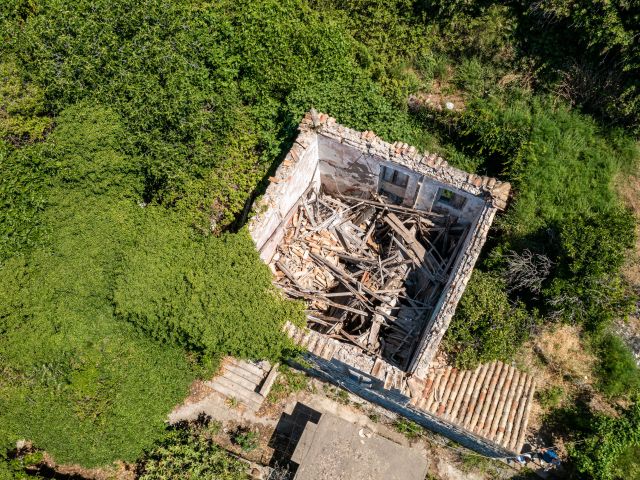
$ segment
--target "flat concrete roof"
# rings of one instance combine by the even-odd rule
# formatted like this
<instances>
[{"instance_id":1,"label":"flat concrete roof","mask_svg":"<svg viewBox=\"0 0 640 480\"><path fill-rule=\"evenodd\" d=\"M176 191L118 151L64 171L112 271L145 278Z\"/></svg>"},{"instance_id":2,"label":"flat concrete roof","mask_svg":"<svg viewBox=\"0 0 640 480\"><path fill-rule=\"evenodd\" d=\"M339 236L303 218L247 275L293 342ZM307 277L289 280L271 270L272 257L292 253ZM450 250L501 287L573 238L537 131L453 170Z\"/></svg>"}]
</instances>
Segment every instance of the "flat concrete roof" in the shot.
<instances>
[{"instance_id":1,"label":"flat concrete roof","mask_svg":"<svg viewBox=\"0 0 640 480\"><path fill-rule=\"evenodd\" d=\"M368 429L325 413L320 419L318 424L308 423L292 458L300 466L293 480L424 480L427 472L427 460L417 451L400 445L376 435Z\"/></svg>"}]
</instances>

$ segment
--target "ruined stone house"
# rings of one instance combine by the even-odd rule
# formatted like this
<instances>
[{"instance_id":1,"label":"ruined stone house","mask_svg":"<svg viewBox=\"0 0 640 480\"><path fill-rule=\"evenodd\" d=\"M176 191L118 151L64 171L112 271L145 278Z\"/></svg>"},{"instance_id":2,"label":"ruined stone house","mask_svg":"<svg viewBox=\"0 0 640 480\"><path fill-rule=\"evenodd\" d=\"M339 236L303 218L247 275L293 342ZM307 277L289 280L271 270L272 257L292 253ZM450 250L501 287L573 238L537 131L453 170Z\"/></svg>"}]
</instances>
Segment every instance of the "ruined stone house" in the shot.
<instances>
[{"instance_id":1,"label":"ruined stone house","mask_svg":"<svg viewBox=\"0 0 640 480\"><path fill-rule=\"evenodd\" d=\"M506 208L510 184L457 170L436 154L424 154L403 143L387 143L370 131L360 132L344 127L328 116L311 111L300 123L298 137L257 205L249 229L262 259L272 268L275 280L286 295L306 301L308 309L307 329L286 324L287 333L307 351L310 371L474 449L496 456L508 456L519 452L523 444L535 385L532 377L499 362L483 365L472 371L459 371L438 361L438 348L466 286L497 210Z\"/></svg>"}]
</instances>

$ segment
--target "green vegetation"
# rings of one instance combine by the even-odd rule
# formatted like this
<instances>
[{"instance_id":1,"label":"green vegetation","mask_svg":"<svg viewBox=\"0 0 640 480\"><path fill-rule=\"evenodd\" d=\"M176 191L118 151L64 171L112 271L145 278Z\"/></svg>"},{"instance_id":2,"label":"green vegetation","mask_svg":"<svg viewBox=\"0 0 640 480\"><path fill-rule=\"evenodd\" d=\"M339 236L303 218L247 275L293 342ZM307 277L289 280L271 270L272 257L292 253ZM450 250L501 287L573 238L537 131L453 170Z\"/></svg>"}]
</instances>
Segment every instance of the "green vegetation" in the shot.
<instances>
[{"instance_id":1,"label":"green vegetation","mask_svg":"<svg viewBox=\"0 0 640 480\"><path fill-rule=\"evenodd\" d=\"M538 401L543 408L548 409L557 408L562 401L565 395L564 388L557 386L552 386L545 389L536 391L536 396Z\"/></svg>"},{"instance_id":2,"label":"green vegetation","mask_svg":"<svg viewBox=\"0 0 640 480\"><path fill-rule=\"evenodd\" d=\"M570 444L569 454L577 471L583 476L600 480L627 479L637 478L638 471L637 454L640 450L640 399L636 398L632 404L626 409L619 409L618 417L612 417L607 415L575 410L567 413L569 424L575 429L573 433L576 439L575 443ZM570 416L574 416L574 420L569 420Z\"/></svg>"},{"instance_id":3,"label":"green vegetation","mask_svg":"<svg viewBox=\"0 0 640 480\"><path fill-rule=\"evenodd\" d=\"M218 426L204 419L188 424L183 424L170 428L166 433L144 456L138 463L137 472L139 480L162 480L167 479L202 480L244 480L249 478L246 472L246 465L230 456L212 441L212 436L217 433Z\"/></svg>"},{"instance_id":4,"label":"green vegetation","mask_svg":"<svg viewBox=\"0 0 640 480\"><path fill-rule=\"evenodd\" d=\"M239 428L234 434L232 438L234 444L238 445L244 452L250 452L258 448L259 444L259 438L258 434L254 431L246 428Z\"/></svg>"},{"instance_id":5,"label":"green vegetation","mask_svg":"<svg viewBox=\"0 0 640 480\"><path fill-rule=\"evenodd\" d=\"M637 365L634 357L627 347L619 337L609 333L604 335L595 341L600 364L597 372L599 379L599 389L610 397L618 397L635 393L640 392L640 369Z\"/></svg>"},{"instance_id":6,"label":"green vegetation","mask_svg":"<svg viewBox=\"0 0 640 480\"><path fill-rule=\"evenodd\" d=\"M279 357L289 344L279 332L282 319L295 319L298 306L281 301L270 286L268 269L260 263L247 234L198 237L170 211L156 205L140 206L135 199L141 187L138 177L130 172L136 158L126 154L126 134L117 116L109 109L79 105L58 116L56 129L45 143L23 148L7 158L5 163L42 170L42 211L37 214L34 229L40 231L40 241L23 254L7 257L0 270L2 380L0 384L2 438L28 438L54 455L55 461L102 465L119 458L133 462L163 429L163 420L168 411L183 398L194 376L214 367L217 356L228 352L243 357Z\"/></svg>"},{"instance_id":7,"label":"green vegetation","mask_svg":"<svg viewBox=\"0 0 640 480\"><path fill-rule=\"evenodd\" d=\"M394 428L400 433L406 436L408 439L413 440L421 437L424 433L424 428L412 421L402 417L398 417L394 423Z\"/></svg>"},{"instance_id":8,"label":"green vegetation","mask_svg":"<svg viewBox=\"0 0 640 480\"><path fill-rule=\"evenodd\" d=\"M292 349L279 328L285 320L301 321L302 306L282 299L271 286L269 271L259 260L243 225L246 210L290 145L301 115L312 106L350 126L444 154L451 164L512 182L514 194L507 211L500 216L444 342L459 367L496 359L508 360L533 330L553 321L582 324L601 355L600 388L610 397L626 397L637 388L637 374L623 345L608 334L611 320L626 313L633 300L619 275L624 257L633 243L633 217L622 207L612 185L614 177L631 169L639 154L634 138L640 127L640 82L637 39L640 11L626 1L513 2L381 0L202 1L198 0L7 0L0 5L0 341L0 456L19 438L28 438L59 461L91 466L134 460L162 440L165 415L183 398L192 379L212 371L223 354L278 360ZM156 464L159 479L170 469L198 459L204 445L177 431L171 433L176 450L164 445L173 460ZM455 111L406 106L411 93L455 101ZM513 282L514 261L528 255L537 262L525 274L528 282ZM283 374L282 393L303 388L295 375ZM574 455L581 472L596 477L601 474ZM634 459L634 447L627 443L617 459Z\"/></svg>"},{"instance_id":9,"label":"green vegetation","mask_svg":"<svg viewBox=\"0 0 640 480\"><path fill-rule=\"evenodd\" d=\"M512 306L505 291L504 281L498 276L477 270L473 274L466 291L458 307L457 317L465 320L452 322L443 347L448 353L453 354L457 365L461 368L471 368L480 363L497 359L506 361L510 359L530 333L532 320L522 305Z\"/></svg>"},{"instance_id":10,"label":"green vegetation","mask_svg":"<svg viewBox=\"0 0 640 480\"><path fill-rule=\"evenodd\" d=\"M285 399L291 395L301 391L306 390L309 386L309 378L302 372L297 371L286 365L279 365L279 374L270 391L267 397L268 401L272 403L276 403Z\"/></svg>"}]
</instances>

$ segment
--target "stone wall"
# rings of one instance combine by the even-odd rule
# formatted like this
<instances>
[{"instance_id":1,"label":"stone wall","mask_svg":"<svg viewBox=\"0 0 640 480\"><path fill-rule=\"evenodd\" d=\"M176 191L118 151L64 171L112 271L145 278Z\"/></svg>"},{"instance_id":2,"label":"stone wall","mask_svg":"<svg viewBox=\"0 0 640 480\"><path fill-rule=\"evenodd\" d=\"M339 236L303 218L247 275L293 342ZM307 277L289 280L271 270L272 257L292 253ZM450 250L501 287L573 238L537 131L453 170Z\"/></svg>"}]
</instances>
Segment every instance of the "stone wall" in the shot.
<instances>
[{"instance_id":1,"label":"stone wall","mask_svg":"<svg viewBox=\"0 0 640 480\"><path fill-rule=\"evenodd\" d=\"M500 209L506 207L511 185L491 177L481 176L466 172L451 166L442 158L436 154L426 152L421 153L414 147L401 142L389 143L379 138L372 132L368 131L360 132L343 126L337 123L335 119L324 114L310 112L303 119L299 127L301 133L312 131L345 146L350 146L362 153L381 160L404 166L431 179L485 200L494 207ZM322 139L322 143L326 145L326 140Z\"/></svg>"},{"instance_id":2,"label":"stone wall","mask_svg":"<svg viewBox=\"0 0 640 480\"><path fill-rule=\"evenodd\" d=\"M486 204L481 214L475 221L471 231L468 235L462 248L462 253L456 261L452 275L449 279L432 317L425 328L419 345L417 349L418 352L408 370L420 377L425 379L429 366L435 355L454 314L458 303L472 274L474 266L484 244L497 209Z\"/></svg>"}]
</instances>

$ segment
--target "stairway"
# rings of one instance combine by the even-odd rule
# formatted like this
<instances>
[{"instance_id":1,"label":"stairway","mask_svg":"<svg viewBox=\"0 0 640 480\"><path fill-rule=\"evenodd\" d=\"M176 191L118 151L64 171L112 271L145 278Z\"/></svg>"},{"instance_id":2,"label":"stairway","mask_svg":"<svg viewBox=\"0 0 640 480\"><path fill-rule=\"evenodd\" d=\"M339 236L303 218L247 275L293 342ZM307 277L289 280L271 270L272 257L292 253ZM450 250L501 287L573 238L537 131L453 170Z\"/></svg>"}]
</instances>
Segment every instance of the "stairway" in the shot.
<instances>
[{"instance_id":1,"label":"stairway","mask_svg":"<svg viewBox=\"0 0 640 480\"><path fill-rule=\"evenodd\" d=\"M257 411L268 394L277 376L278 365L272 366L267 362L254 363L236 359L228 356L223 362L221 373L213 379L204 383L228 399L234 399L253 411Z\"/></svg>"}]
</instances>

